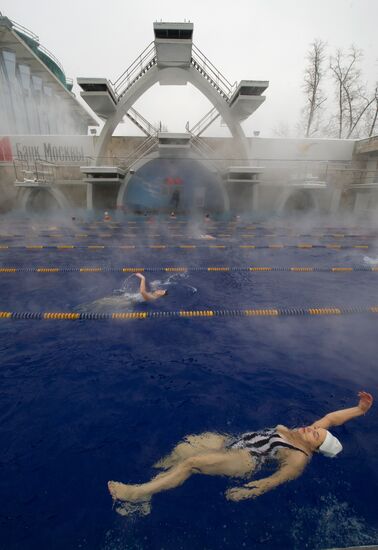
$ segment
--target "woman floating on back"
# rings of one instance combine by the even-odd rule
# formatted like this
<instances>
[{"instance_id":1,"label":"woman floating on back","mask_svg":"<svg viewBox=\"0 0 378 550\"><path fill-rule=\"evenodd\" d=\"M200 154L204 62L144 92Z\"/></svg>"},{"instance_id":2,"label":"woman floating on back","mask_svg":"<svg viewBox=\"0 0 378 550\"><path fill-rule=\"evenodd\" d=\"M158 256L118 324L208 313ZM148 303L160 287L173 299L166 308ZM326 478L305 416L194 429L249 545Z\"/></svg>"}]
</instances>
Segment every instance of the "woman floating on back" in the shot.
<instances>
[{"instance_id":1,"label":"woman floating on back","mask_svg":"<svg viewBox=\"0 0 378 550\"><path fill-rule=\"evenodd\" d=\"M225 498L235 501L257 497L275 488L281 484L299 477L315 453L320 453L327 457L333 458L343 449L340 441L327 430L332 427L339 426L352 419L365 414L373 404L373 398L371 394L362 391L358 393L359 399L357 406L329 413L309 426L291 429L279 424L274 428L245 433L239 436L225 436L214 433L187 436L183 443L178 444L169 455L158 462L155 467L167 470L144 484L125 484L113 481L108 482L109 491L114 500L126 503L141 503L148 506L150 499L154 494L181 486L192 474L217 475L244 478L249 477L262 468L267 461L277 461L278 468L275 473L267 477L227 490ZM122 513L122 507L118 511Z\"/></svg>"}]
</instances>

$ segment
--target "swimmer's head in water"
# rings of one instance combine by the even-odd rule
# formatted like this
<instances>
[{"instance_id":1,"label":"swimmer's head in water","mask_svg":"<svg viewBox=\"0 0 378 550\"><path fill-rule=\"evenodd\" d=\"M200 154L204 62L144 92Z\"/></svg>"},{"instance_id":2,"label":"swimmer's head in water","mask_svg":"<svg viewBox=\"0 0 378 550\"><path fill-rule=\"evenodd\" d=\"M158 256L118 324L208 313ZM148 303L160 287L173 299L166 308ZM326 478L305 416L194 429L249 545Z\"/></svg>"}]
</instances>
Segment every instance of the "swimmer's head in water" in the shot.
<instances>
[{"instance_id":1,"label":"swimmer's head in water","mask_svg":"<svg viewBox=\"0 0 378 550\"><path fill-rule=\"evenodd\" d=\"M339 440L334 436L326 429L326 436L322 444L318 448L318 452L322 453L325 457L334 458L337 454L341 452L343 448Z\"/></svg>"},{"instance_id":2,"label":"swimmer's head in water","mask_svg":"<svg viewBox=\"0 0 378 550\"><path fill-rule=\"evenodd\" d=\"M297 429L297 431L300 435L303 442L311 452L315 452L318 450L325 440L328 432L323 428L319 428L311 426L303 427Z\"/></svg>"},{"instance_id":3,"label":"swimmer's head in water","mask_svg":"<svg viewBox=\"0 0 378 550\"><path fill-rule=\"evenodd\" d=\"M155 293L156 296L161 297L166 296L168 295L168 291L166 290L156 290Z\"/></svg>"}]
</instances>

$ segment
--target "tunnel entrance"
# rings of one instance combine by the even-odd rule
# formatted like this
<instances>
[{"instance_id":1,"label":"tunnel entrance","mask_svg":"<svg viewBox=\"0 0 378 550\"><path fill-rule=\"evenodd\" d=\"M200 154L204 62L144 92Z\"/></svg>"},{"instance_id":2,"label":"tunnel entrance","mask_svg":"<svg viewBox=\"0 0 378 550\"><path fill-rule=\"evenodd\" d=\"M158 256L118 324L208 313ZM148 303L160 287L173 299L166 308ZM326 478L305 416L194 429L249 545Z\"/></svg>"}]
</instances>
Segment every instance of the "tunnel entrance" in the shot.
<instances>
[{"instance_id":1,"label":"tunnel entrance","mask_svg":"<svg viewBox=\"0 0 378 550\"><path fill-rule=\"evenodd\" d=\"M309 212L315 209L316 205L313 197L311 193L307 190L301 190L293 193L287 200L284 207L284 212L288 213L292 212L305 213Z\"/></svg>"},{"instance_id":2,"label":"tunnel entrance","mask_svg":"<svg viewBox=\"0 0 378 550\"><path fill-rule=\"evenodd\" d=\"M140 168L130 179L123 200L123 206L129 211L137 213L164 213L173 212L188 215L200 211L207 211L221 214L225 209L225 194L219 175L212 172L196 160L188 159L168 159L164 158L152 160Z\"/></svg>"}]
</instances>

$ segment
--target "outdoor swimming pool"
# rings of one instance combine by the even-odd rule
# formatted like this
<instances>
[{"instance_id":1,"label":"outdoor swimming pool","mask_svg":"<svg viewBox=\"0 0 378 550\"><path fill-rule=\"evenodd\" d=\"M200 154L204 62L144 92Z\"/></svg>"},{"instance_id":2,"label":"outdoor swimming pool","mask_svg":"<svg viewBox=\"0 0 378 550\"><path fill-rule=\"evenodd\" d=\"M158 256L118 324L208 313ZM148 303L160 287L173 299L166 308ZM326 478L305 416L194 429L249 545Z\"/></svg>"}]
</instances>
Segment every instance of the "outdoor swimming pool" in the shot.
<instances>
[{"instance_id":1,"label":"outdoor swimming pool","mask_svg":"<svg viewBox=\"0 0 378 550\"><path fill-rule=\"evenodd\" d=\"M316 455L302 477L254 500L235 503L225 500L224 490L239 483L221 477L193 476L182 487L154 496L149 516L121 518L113 509L106 484L109 478L131 483L146 482L155 472L151 466L187 434L216 431L236 434L282 423L290 427L306 424L332 410L354 405L360 388L376 393L378 374L376 365L378 314L367 310L378 305L376 293L378 274L363 256L378 257L375 232L364 228L313 228L300 231L298 227L266 224L215 222L199 228L175 219L163 223L143 222L54 226L44 223L14 223L1 228L0 265L15 271L0 272L1 312L96 312L100 315L131 310L122 304L122 292L135 293L139 283L128 269L145 268L146 281L169 289L169 295L153 304L137 303L131 311L149 314L151 318L111 320L2 319L0 416L3 447L1 455L1 547L8 550L52 548L125 549L325 548L378 543L376 507L378 455L376 410L335 430L345 449L335 461ZM360 308L365 312L352 314L308 314L308 308ZM224 315L202 317L166 316L167 312L224 311ZM117 298L109 303L98 308L98 301L106 297ZM285 315L261 314L279 308ZM246 310L259 310L260 314L240 314ZM200 238L207 233L216 239Z\"/></svg>"}]
</instances>

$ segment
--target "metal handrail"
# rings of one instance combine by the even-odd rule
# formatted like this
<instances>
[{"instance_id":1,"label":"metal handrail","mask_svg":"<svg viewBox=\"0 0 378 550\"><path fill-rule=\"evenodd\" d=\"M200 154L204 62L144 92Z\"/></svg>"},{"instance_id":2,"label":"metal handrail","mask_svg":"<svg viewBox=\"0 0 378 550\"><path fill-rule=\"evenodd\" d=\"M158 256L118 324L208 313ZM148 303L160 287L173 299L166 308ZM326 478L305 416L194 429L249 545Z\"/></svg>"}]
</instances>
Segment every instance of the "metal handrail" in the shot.
<instances>
[{"instance_id":1,"label":"metal handrail","mask_svg":"<svg viewBox=\"0 0 378 550\"><path fill-rule=\"evenodd\" d=\"M157 131L156 134L152 134L141 143L139 147L134 151L133 151L132 155L128 156L126 160L132 160L131 165L141 158L146 152L146 151L150 151L157 143L158 141L157 135Z\"/></svg>"},{"instance_id":2,"label":"metal handrail","mask_svg":"<svg viewBox=\"0 0 378 550\"><path fill-rule=\"evenodd\" d=\"M143 156L152 150L156 145L158 141L156 133L155 135L151 135L145 138L142 142L130 155L126 156L101 156L96 158L89 156L85 157L85 165L88 166L94 166L95 161L101 161L102 165L107 166L118 166L125 170L130 169L131 166Z\"/></svg>"},{"instance_id":3,"label":"metal handrail","mask_svg":"<svg viewBox=\"0 0 378 550\"><path fill-rule=\"evenodd\" d=\"M50 52L47 48L40 44L40 40L38 36L28 29L13 20L10 20L14 29L27 36L35 42L36 41L37 49L49 57L61 70L64 74L64 69L60 61L57 59L55 55Z\"/></svg>"},{"instance_id":4,"label":"metal handrail","mask_svg":"<svg viewBox=\"0 0 378 550\"><path fill-rule=\"evenodd\" d=\"M188 122L187 129L191 134L195 134L198 138L220 115L216 107L213 107L210 111L203 116L190 130Z\"/></svg>"},{"instance_id":5,"label":"metal handrail","mask_svg":"<svg viewBox=\"0 0 378 550\"><path fill-rule=\"evenodd\" d=\"M208 154L212 155L213 157L217 154L216 153L213 148L194 134L192 134L192 140L204 151Z\"/></svg>"},{"instance_id":6,"label":"metal handrail","mask_svg":"<svg viewBox=\"0 0 378 550\"><path fill-rule=\"evenodd\" d=\"M146 156L149 152L153 150L156 145L158 141L156 137L151 136L152 139L148 138L143 143L144 148L139 147L139 152L138 150L134 152L132 159L133 158L134 160L128 165L129 169L131 169L134 164L143 156ZM138 151L138 156L135 153Z\"/></svg>"},{"instance_id":7,"label":"metal handrail","mask_svg":"<svg viewBox=\"0 0 378 550\"><path fill-rule=\"evenodd\" d=\"M40 44L39 43L38 50L40 51L49 57L61 70L64 74L64 69L62 64L61 63L56 57L55 55L50 52L47 48Z\"/></svg>"},{"instance_id":8,"label":"metal handrail","mask_svg":"<svg viewBox=\"0 0 378 550\"><path fill-rule=\"evenodd\" d=\"M25 27L21 25L15 21L10 19L11 22L13 27L17 30L18 30L27 36L35 41L39 44L39 37L34 33Z\"/></svg>"},{"instance_id":9,"label":"metal handrail","mask_svg":"<svg viewBox=\"0 0 378 550\"><path fill-rule=\"evenodd\" d=\"M130 113L130 117L135 119L138 124L143 127L147 135L152 136L150 135L154 133L156 134L159 130L155 127L137 111L132 107L127 111L126 116Z\"/></svg>"},{"instance_id":10,"label":"metal handrail","mask_svg":"<svg viewBox=\"0 0 378 550\"><path fill-rule=\"evenodd\" d=\"M201 158L209 163L214 167L216 171L219 171L219 165L222 163L216 161L211 158L205 156L203 151L199 143L200 142L193 141L191 144L194 149L195 150L196 150Z\"/></svg>"},{"instance_id":11,"label":"metal handrail","mask_svg":"<svg viewBox=\"0 0 378 550\"><path fill-rule=\"evenodd\" d=\"M145 49L117 79L114 82L110 81L114 89L115 93L119 96L123 94L125 90L124 89L122 93L118 91L124 86L126 81L126 89L130 86L131 82L131 77L138 71L139 73L152 61L156 54L154 42L151 42Z\"/></svg>"},{"instance_id":12,"label":"metal handrail","mask_svg":"<svg viewBox=\"0 0 378 550\"><path fill-rule=\"evenodd\" d=\"M24 174L23 179L24 182L34 181L36 183L54 183L56 179L56 170L57 166L49 161L39 160L30 161L17 158L15 158L13 162L14 169L16 178L16 181L21 182L18 177L18 172ZM25 174L31 174L31 178L26 177Z\"/></svg>"},{"instance_id":13,"label":"metal handrail","mask_svg":"<svg viewBox=\"0 0 378 550\"><path fill-rule=\"evenodd\" d=\"M235 83L233 84L229 82L227 78L223 76L221 72L215 66L205 55L195 44L192 44L192 49L194 49L195 53L199 53L197 54L204 59L205 63L211 67L215 74L219 74L221 78L230 89L232 89L235 85Z\"/></svg>"},{"instance_id":14,"label":"metal handrail","mask_svg":"<svg viewBox=\"0 0 378 550\"><path fill-rule=\"evenodd\" d=\"M234 84L231 84L207 57L203 53L195 44L192 44L192 58L204 71L209 77L222 91L226 95L229 100L237 86L237 82L235 80Z\"/></svg>"},{"instance_id":15,"label":"metal handrail","mask_svg":"<svg viewBox=\"0 0 378 550\"><path fill-rule=\"evenodd\" d=\"M192 138L191 143L193 147L197 150L203 159L211 163L217 171L225 169L229 164L226 160L217 157L216 151L209 145L196 135L192 134Z\"/></svg>"}]
</instances>

